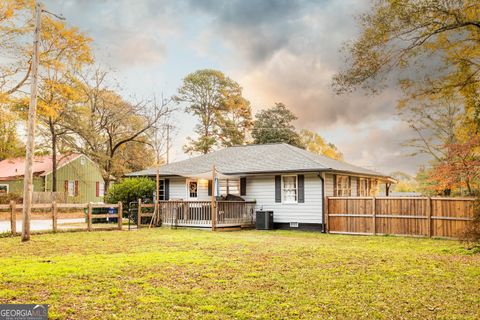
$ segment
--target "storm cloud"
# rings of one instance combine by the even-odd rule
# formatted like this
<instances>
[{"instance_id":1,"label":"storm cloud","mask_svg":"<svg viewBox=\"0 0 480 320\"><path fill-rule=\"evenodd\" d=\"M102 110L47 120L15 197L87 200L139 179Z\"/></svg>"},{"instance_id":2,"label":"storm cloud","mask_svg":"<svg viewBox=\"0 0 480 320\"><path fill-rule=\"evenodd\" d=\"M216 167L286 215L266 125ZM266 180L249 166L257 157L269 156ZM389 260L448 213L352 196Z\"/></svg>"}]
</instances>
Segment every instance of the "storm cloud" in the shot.
<instances>
[{"instance_id":1,"label":"storm cloud","mask_svg":"<svg viewBox=\"0 0 480 320\"><path fill-rule=\"evenodd\" d=\"M255 111L273 106L277 102L282 102L289 106L298 117L297 126L316 131L338 146L348 161L389 172L401 169L413 173L418 165L426 161L425 157L409 158L400 143L412 133L406 125L397 119L395 107L400 94L396 89L389 89L376 96L368 96L361 92L339 96L334 93L331 87L332 76L342 68L345 58L338 52L344 42L354 40L359 32L355 16L369 9L370 2L353 0L338 1L330 0L194 0L164 1L152 0L134 1L126 0L82 1L66 0L60 1L46 0L47 6L55 12L62 12L70 23L79 27L93 37L97 54L100 60L119 70L126 80L124 85L141 94L157 90L157 94L173 94L187 73L204 68L220 69L241 84L245 97L250 100ZM190 123L180 128L175 143L175 159L185 158L180 149L189 134L194 120L180 113L181 123ZM167 86L158 87L160 77Z\"/></svg>"}]
</instances>

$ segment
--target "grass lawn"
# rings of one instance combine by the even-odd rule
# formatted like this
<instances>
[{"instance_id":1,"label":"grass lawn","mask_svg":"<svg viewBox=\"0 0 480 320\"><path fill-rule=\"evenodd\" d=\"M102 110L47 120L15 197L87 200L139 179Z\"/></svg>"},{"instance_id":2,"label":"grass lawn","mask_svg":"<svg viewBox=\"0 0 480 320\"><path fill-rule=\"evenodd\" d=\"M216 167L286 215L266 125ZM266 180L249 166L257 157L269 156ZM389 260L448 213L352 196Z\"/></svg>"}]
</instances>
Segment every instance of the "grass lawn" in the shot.
<instances>
[{"instance_id":1,"label":"grass lawn","mask_svg":"<svg viewBox=\"0 0 480 320\"><path fill-rule=\"evenodd\" d=\"M33 236L31 243L21 243L19 238L0 238L0 303L49 303L51 319L198 319L293 319L297 318L338 319L480 319L480 254L471 254L455 241L421 239L414 238L349 236L283 231L249 231L222 233L194 230L144 229L139 231L125 231L65 233Z\"/></svg>"}]
</instances>

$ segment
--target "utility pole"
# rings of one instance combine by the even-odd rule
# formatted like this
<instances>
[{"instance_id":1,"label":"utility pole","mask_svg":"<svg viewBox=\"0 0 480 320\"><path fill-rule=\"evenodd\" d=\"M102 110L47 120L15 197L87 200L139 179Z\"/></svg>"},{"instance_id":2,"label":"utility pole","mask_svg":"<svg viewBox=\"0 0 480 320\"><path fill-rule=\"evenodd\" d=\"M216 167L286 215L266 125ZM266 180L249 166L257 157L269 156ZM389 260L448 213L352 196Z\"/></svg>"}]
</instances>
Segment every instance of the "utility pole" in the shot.
<instances>
[{"instance_id":1,"label":"utility pole","mask_svg":"<svg viewBox=\"0 0 480 320\"><path fill-rule=\"evenodd\" d=\"M170 124L167 124L167 137L166 154L166 161L168 165L169 163L169 158L170 142Z\"/></svg>"},{"instance_id":2,"label":"utility pole","mask_svg":"<svg viewBox=\"0 0 480 320\"><path fill-rule=\"evenodd\" d=\"M33 185L33 159L34 155L35 123L37 103L37 87L38 75L39 53L40 32L41 24L41 18L42 6L40 2L36 2L35 9L35 25L33 49L32 62L32 75L31 92L28 115L28 121L26 151L26 156L24 176L23 212L22 213L23 218L22 225L22 241L30 241L30 225Z\"/></svg>"}]
</instances>

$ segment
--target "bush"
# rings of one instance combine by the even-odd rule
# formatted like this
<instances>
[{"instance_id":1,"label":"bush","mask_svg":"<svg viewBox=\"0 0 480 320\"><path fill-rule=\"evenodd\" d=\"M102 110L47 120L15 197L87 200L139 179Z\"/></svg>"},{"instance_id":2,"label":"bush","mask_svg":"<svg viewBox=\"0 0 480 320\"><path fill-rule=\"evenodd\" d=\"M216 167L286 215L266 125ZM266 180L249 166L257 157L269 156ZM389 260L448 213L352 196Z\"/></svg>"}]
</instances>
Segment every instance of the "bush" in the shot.
<instances>
[{"instance_id":1,"label":"bush","mask_svg":"<svg viewBox=\"0 0 480 320\"><path fill-rule=\"evenodd\" d=\"M107 194L105 198L105 203L116 203L120 201L123 203L124 208L128 208L129 203L138 201L138 199L152 199L154 192L155 192L156 184L154 180L147 178L126 178L122 182L114 184L110 187Z\"/></svg>"},{"instance_id":2,"label":"bush","mask_svg":"<svg viewBox=\"0 0 480 320\"><path fill-rule=\"evenodd\" d=\"M23 198L21 195L14 193L3 193L5 194L0 194L0 204L9 204L12 200L19 204L23 203Z\"/></svg>"}]
</instances>

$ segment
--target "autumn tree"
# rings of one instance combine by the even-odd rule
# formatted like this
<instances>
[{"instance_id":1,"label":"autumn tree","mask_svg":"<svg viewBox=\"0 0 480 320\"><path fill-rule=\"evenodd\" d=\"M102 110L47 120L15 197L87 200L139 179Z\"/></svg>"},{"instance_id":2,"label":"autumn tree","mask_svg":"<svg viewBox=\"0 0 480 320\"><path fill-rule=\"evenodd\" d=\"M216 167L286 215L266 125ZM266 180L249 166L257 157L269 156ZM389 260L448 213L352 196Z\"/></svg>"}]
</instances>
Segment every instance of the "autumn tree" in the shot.
<instances>
[{"instance_id":1,"label":"autumn tree","mask_svg":"<svg viewBox=\"0 0 480 320\"><path fill-rule=\"evenodd\" d=\"M16 124L17 120L15 114L1 108L0 109L0 161L7 158L20 157L25 153L25 148L24 144L20 141L17 135L17 128Z\"/></svg>"},{"instance_id":2,"label":"autumn tree","mask_svg":"<svg viewBox=\"0 0 480 320\"><path fill-rule=\"evenodd\" d=\"M436 1L432 0L375 0L370 11L358 17L361 29L360 36L354 41L345 45L346 59L345 68L334 77L334 85L338 93L348 92L359 88L375 93L392 84L402 90L404 96L399 100L398 109L411 117L406 119L418 134L418 138L407 142L421 152L426 152L433 156L436 168L451 163L451 146L467 145L480 134L480 33L480 4L475 0Z\"/></svg>"},{"instance_id":3,"label":"autumn tree","mask_svg":"<svg viewBox=\"0 0 480 320\"><path fill-rule=\"evenodd\" d=\"M90 46L91 39L74 27L67 27L64 22L51 20L48 16L44 16L45 23L42 31L40 49L44 61L39 76L40 80L38 94L38 118L43 128L43 132L49 141L52 158L52 191L56 192L57 184L56 178L57 166L57 147L60 139L69 133L62 124L65 114L72 111L73 105L80 102L82 98L79 82L75 75L85 66L93 62Z\"/></svg>"},{"instance_id":4,"label":"autumn tree","mask_svg":"<svg viewBox=\"0 0 480 320\"><path fill-rule=\"evenodd\" d=\"M435 182L435 187L437 191L444 190L460 189L465 188L468 196L479 195L480 187L480 136L476 136L464 143L456 143L448 145L448 152L446 160L434 166L431 180Z\"/></svg>"},{"instance_id":5,"label":"autumn tree","mask_svg":"<svg viewBox=\"0 0 480 320\"><path fill-rule=\"evenodd\" d=\"M336 160L343 160L343 153L339 152L336 146L332 143L327 143L324 138L323 138L317 133L303 128L300 132L301 141L306 150L318 154L323 155Z\"/></svg>"},{"instance_id":6,"label":"autumn tree","mask_svg":"<svg viewBox=\"0 0 480 320\"><path fill-rule=\"evenodd\" d=\"M296 131L293 122L298 118L282 103L276 103L274 107L263 110L256 114L254 123L253 124L252 136L255 144L278 143L285 143L300 147L304 147L301 140L300 136Z\"/></svg>"},{"instance_id":7,"label":"autumn tree","mask_svg":"<svg viewBox=\"0 0 480 320\"><path fill-rule=\"evenodd\" d=\"M70 142L72 149L88 156L99 165L102 170L106 191L114 174L121 176L129 169L119 166L126 161L118 158L122 155L131 154L127 149L134 144L146 144L148 140L147 132L160 123L164 117L168 117L172 110L163 100L159 105L155 105L155 100L150 101L144 100L135 103L127 101L114 91L108 83L107 72L97 69L92 72L82 75L82 85L85 98L84 103L75 106L74 111L65 115L65 127L75 134ZM147 158L147 156L142 154L133 155L139 158ZM149 151L144 148L136 148L137 151ZM152 160L152 156L150 152L148 157Z\"/></svg>"},{"instance_id":8,"label":"autumn tree","mask_svg":"<svg viewBox=\"0 0 480 320\"><path fill-rule=\"evenodd\" d=\"M228 146L245 143L246 135L251 126L251 111L249 103L242 95L242 88L234 81L219 71L215 70L206 69L197 71L188 75L184 78L182 86L178 89L178 93L174 98L176 102L186 104L185 111L198 118L199 122L196 126L194 130L198 137L195 139L188 137L188 143L184 146L184 150L188 153L193 153L197 152L205 154L211 151L215 146Z\"/></svg>"}]
</instances>

